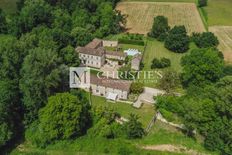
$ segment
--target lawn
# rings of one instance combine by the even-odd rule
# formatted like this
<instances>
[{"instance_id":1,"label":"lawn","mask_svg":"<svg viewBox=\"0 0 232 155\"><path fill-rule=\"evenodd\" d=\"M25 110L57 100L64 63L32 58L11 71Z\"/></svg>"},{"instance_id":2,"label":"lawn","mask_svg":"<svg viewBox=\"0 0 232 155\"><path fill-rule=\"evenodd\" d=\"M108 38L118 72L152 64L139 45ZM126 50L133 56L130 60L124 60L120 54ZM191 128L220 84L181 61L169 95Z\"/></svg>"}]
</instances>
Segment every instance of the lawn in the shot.
<instances>
[{"instance_id":1,"label":"lawn","mask_svg":"<svg viewBox=\"0 0 232 155\"><path fill-rule=\"evenodd\" d=\"M208 25L211 26L215 25L228 26L232 26L232 8L231 10L232 5L232 1L230 0L208 0L208 6L203 9L206 11L208 20Z\"/></svg>"},{"instance_id":2,"label":"lawn","mask_svg":"<svg viewBox=\"0 0 232 155\"><path fill-rule=\"evenodd\" d=\"M95 107L100 106L104 106L115 109L115 111L119 113L123 117L128 118L131 113L136 114L140 117L140 121L142 122L144 127L148 127L147 126L151 120L155 113L154 107L152 105L146 104L145 104L139 109L134 108L131 104L118 102L117 103L107 102L105 98L104 97L94 96L92 94L92 106Z\"/></svg>"},{"instance_id":3,"label":"lawn","mask_svg":"<svg viewBox=\"0 0 232 155\"><path fill-rule=\"evenodd\" d=\"M17 8L16 3L18 0L0 0L0 8L4 10L5 12L10 13L14 13L15 12Z\"/></svg>"},{"instance_id":4,"label":"lawn","mask_svg":"<svg viewBox=\"0 0 232 155\"><path fill-rule=\"evenodd\" d=\"M162 42L160 42L154 39L149 39L147 43L147 47L145 53L144 52L143 62L145 65L143 70L151 70L151 68L152 60L155 58L160 58L164 57L170 59L171 61L171 68L176 71L179 72L181 72L182 68L180 64L181 58L188 53L191 49L196 48L196 46L192 43L191 42L189 51L183 54L177 53L170 51L164 47L164 43Z\"/></svg>"},{"instance_id":5,"label":"lawn","mask_svg":"<svg viewBox=\"0 0 232 155\"><path fill-rule=\"evenodd\" d=\"M141 52L145 51L144 50L144 46L137 45L127 44L120 44L120 46L124 52L124 50L133 49L137 49Z\"/></svg>"},{"instance_id":6,"label":"lawn","mask_svg":"<svg viewBox=\"0 0 232 155\"><path fill-rule=\"evenodd\" d=\"M140 146L149 145L153 145L170 144L178 146L183 146L189 149L199 152L209 154L218 154L215 152L210 152L205 149L202 144L202 137L198 137L197 140L195 140L185 135L181 132L175 128L165 124L157 120L149 134L144 138L138 141L138 142Z\"/></svg>"}]
</instances>

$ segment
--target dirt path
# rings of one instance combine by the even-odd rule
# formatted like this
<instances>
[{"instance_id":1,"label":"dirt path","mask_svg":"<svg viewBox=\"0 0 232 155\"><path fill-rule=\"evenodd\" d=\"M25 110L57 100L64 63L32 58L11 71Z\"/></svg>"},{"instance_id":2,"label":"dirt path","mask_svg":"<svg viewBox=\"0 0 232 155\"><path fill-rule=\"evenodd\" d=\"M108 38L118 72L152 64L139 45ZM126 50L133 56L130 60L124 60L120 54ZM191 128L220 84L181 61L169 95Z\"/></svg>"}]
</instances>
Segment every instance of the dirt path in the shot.
<instances>
[{"instance_id":1,"label":"dirt path","mask_svg":"<svg viewBox=\"0 0 232 155\"><path fill-rule=\"evenodd\" d=\"M182 146L173 145L169 144L163 144L161 145L150 145L142 147L143 149L148 150L164 151L176 153L185 153L189 155L205 155L207 154L201 153L195 150L187 149L186 147Z\"/></svg>"}]
</instances>

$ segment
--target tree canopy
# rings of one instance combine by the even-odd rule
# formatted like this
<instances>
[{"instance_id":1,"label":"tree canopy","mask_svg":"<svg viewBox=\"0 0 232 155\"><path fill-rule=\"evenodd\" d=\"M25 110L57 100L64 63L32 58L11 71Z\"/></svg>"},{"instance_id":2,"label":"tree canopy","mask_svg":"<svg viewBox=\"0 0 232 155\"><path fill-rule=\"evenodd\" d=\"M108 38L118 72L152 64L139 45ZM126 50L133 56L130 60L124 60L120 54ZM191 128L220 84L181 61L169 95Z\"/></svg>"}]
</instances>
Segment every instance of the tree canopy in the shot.
<instances>
[{"instance_id":1,"label":"tree canopy","mask_svg":"<svg viewBox=\"0 0 232 155\"><path fill-rule=\"evenodd\" d=\"M46 106L40 110L39 115L38 134L39 135L32 136L30 132L28 134L33 137L27 137L31 139L35 138L33 142L40 146L43 146L56 140L72 139L85 133L89 126L91 122L90 121L89 104L87 100L82 100L75 96L69 93L59 93L55 95L50 97L49 96L48 102Z\"/></svg>"},{"instance_id":2,"label":"tree canopy","mask_svg":"<svg viewBox=\"0 0 232 155\"><path fill-rule=\"evenodd\" d=\"M183 26L174 26L169 32L167 38L165 40L165 47L170 50L174 52L181 53L182 53L186 52L189 48L189 38L187 34L186 28Z\"/></svg>"},{"instance_id":3,"label":"tree canopy","mask_svg":"<svg viewBox=\"0 0 232 155\"><path fill-rule=\"evenodd\" d=\"M170 27L168 25L168 19L166 17L162 16L158 16L154 18L154 20L152 28L150 34L149 32L149 36L160 39L160 40L164 40L160 38L164 35L168 35L166 33L169 31Z\"/></svg>"},{"instance_id":4,"label":"tree canopy","mask_svg":"<svg viewBox=\"0 0 232 155\"><path fill-rule=\"evenodd\" d=\"M196 50L192 50L190 54L183 57L181 63L183 67L183 70L182 79L185 86L194 85L199 85L197 86L208 84L212 82L216 82L222 77L223 71L224 62L223 61L219 56L218 52L217 52L213 49L194 49Z\"/></svg>"}]
</instances>

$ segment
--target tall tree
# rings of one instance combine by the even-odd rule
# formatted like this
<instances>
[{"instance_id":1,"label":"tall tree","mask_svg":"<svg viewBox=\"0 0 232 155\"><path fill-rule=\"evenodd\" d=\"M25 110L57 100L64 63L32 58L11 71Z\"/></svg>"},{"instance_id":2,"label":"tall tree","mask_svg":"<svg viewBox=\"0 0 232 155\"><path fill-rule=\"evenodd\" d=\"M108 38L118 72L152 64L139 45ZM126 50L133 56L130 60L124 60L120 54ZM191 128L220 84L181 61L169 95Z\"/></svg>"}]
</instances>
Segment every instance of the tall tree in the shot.
<instances>
[{"instance_id":1,"label":"tall tree","mask_svg":"<svg viewBox=\"0 0 232 155\"><path fill-rule=\"evenodd\" d=\"M30 137L26 137L33 140L32 142L33 142L40 146L43 146L47 144L51 143L55 140L57 140L72 139L85 133L89 126L91 122L90 119L90 107L87 99L83 100L81 100L76 96L72 95L69 93L59 93L54 96L49 97L48 102L45 107L40 110L39 115L39 122L37 130L37 135L30 135Z\"/></svg>"},{"instance_id":2,"label":"tall tree","mask_svg":"<svg viewBox=\"0 0 232 155\"><path fill-rule=\"evenodd\" d=\"M168 93L170 93L176 88L180 85L180 80L179 76L177 72L170 70L166 70L168 71L165 71L162 77L159 81L159 84L160 88L164 90Z\"/></svg>"},{"instance_id":3,"label":"tall tree","mask_svg":"<svg viewBox=\"0 0 232 155\"><path fill-rule=\"evenodd\" d=\"M149 34L150 36L155 38L159 38L163 35L164 35L169 31L170 27L168 25L168 19L166 17L162 16L158 16L154 18L154 20L152 28L150 33Z\"/></svg>"},{"instance_id":4,"label":"tall tree","mask_svg":"<svg viewBox=\"0 0 232 155\"><path fill-rule=\"evenodd\" d=\"M52 8L43 0L35 0L37 1L31 0L25 0L24 5L24 6L20 12L19 23L19 25L17 25L21 28L21 32L28 32L32 30L35 27L43 24L49 26L51 25L53 19L51 11Z\"/></svg>"},{"instance_id":5,"label":"tall tree","mask_svg":"<svg viewBox=\"0 0 232 155\"><path fill-rule=\"evenodd\" d=\"M190 54L183 57L181 63L183 67L183 71L182 78L183 81L185 86L194 85L200 86L214 82L217 82L221 77L223 73L223 68L224 64L222 59L219 56L217 52L216 52L212 49L194 49L196 50L192 50Z\"/></svg>"},{"instance_id":6,"label":"tall tree","mask_svg":"<svg viewBox=\"0 0 232 155\"><path fill-rule=\"evenodd\" d=\"M38 115L38 110L42 107L43 107L47 100L48 96L52 95L56 90L59 86L60 78L61 71L59 67L59 61L60 61L55 51L38 48L35 48L30 51L29 55L26 56L21 70L21 75L22 77L20 81L20 88L23 95L23 97L22 101L26 111L25 112L25 123L30 123L36 119Z\"/></svg>"},{"instance_id":7,"label":"tall tree","mask_svg":"<svg viewBox=\"0 0 232 155\"><path fill-rule=\"evenodd\" d=\"M0 35L2 33L6 33L7 31L7 24L5 14L0 7Z\"/></svg>"},{"instance_id":8,"label":"tall tree","mask_svg":"<svg viewBox=\"0 0 232 155\"><path fill-rule=\"evenodd\" d=\"M185 26L176 26L172 28L169 33L165 41L165 47L170 50L175 52L180 53L186 52L189 48L189 36L188 38L187 32Z\"/></svg>"}]
</instances>

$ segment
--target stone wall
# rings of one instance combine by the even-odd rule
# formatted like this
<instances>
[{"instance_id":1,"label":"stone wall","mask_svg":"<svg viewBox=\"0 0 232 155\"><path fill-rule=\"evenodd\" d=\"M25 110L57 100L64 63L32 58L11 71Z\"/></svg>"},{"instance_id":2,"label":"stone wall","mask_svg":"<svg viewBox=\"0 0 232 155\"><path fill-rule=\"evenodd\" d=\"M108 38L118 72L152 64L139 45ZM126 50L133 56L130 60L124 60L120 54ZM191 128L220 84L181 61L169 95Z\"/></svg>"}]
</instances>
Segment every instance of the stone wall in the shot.
<instances>
[{"instance_id":1,"label":"stone wall","mask_svg":"<svg viewBox=\"0 0 232 155\"><path fill-rule=\"evenodd\" d=\"M118 41L113 41L103 40L103 47L117 47L118 45Z\"/></svg>"}]
</instances>

